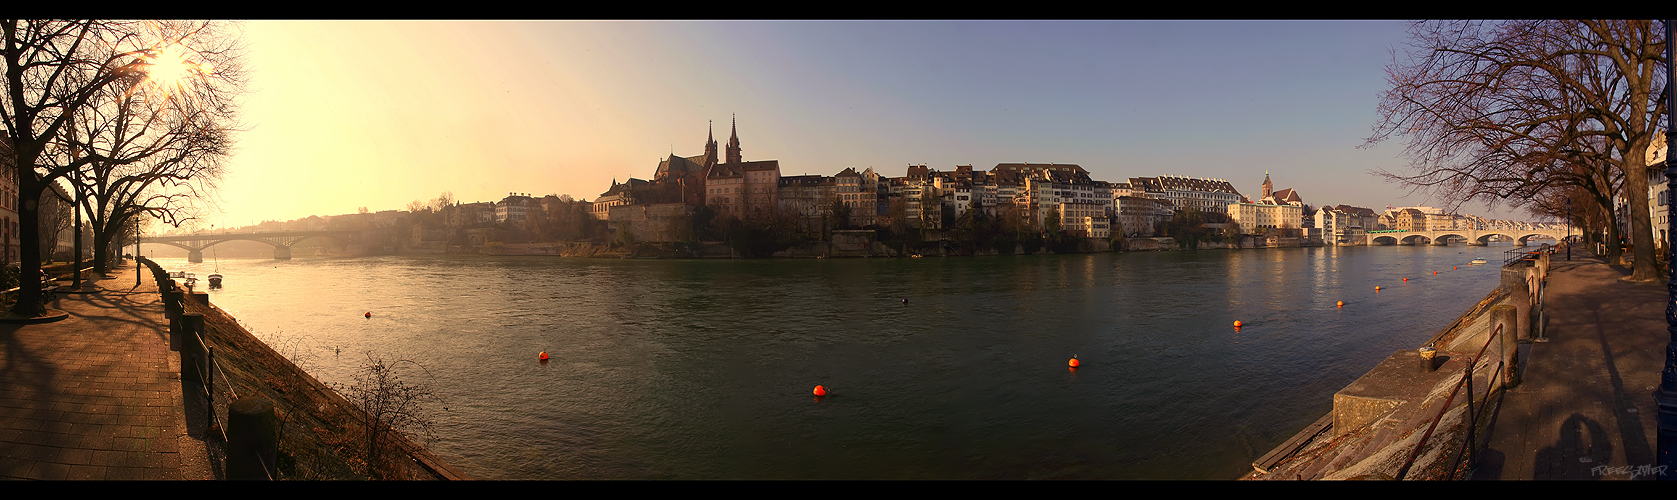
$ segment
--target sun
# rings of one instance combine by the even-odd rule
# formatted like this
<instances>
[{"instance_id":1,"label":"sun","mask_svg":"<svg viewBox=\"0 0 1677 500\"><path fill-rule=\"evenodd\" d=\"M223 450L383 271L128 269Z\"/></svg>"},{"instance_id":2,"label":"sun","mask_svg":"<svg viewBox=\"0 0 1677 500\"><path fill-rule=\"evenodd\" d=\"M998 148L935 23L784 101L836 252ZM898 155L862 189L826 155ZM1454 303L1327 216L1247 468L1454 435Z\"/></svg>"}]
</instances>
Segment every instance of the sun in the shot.
<instances>
[{"instance_id":1,"label":"sun","mask_svg":"<svg viewBox=\"0 0 1677 500\"><path fill-rule=\"evenodd\" d=\"M171 45L152 50L147 58L146 80L152 84L171 93L190 86L194 78L200 77L207 73L204 63L194 61L190 53L178 45Z\"/></svg>"}]
</instances>

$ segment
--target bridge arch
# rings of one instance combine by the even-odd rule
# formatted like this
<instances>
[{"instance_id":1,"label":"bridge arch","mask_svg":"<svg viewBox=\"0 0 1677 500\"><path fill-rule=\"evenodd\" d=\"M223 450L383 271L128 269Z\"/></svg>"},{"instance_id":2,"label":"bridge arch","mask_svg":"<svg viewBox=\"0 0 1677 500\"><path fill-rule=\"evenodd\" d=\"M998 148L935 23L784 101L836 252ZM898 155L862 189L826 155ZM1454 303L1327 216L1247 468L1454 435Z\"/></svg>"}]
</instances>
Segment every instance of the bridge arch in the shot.
<instances>
[{"instance_id":1,"label":"bridge arch","mask_svg":"<svg viewBox=\"0 0 1677 500\"><path fill-rule=\"evenodd\" d=\"M1423 234L1407 234L1400 237L1400 244L1407 245L1420 245L1431 244L1435 239Z\"/></svg>"},{"instance_id":2,"label":"bridge arch","mask_svg":"<svg viewBox=\"0 0 1677 500\"><path fill-rule=\"evenodd\" d=\"M291 247L299 242L313 238L325 238L337 240L346 245L358 242L359 231L337 230L330 231L287 232L195 235L174 237L160 237L142 238L140 243L148 243L168 245L188 250L188 262L202 262L202 250L230 241L255 241L274 247L274 258L278 260L291 259Z\"/></svg>"}]
</instances>

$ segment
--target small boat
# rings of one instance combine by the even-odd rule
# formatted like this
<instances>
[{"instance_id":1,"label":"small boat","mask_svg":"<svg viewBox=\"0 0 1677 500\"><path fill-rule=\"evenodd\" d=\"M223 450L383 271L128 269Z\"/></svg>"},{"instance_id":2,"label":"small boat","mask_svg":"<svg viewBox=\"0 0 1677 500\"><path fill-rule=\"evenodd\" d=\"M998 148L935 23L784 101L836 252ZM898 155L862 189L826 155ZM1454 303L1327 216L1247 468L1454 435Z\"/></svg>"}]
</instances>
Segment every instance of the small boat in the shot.
<instances>
[{"instance_id":1,"label":"small boat","mask_svg":"<svg viewBox=\"0 0 1677 500\"><path fill-rule=\"evenodd\" d=\"M195 286L197 279L196 275L193 273L185 273L185 286L190 287L188 288Z\"/></svg>"},{"instance_id":2,"label":"small boat","mask_svg":"<svg viewBox=\"0 0 1677 500\"><path fill-rule=\"evenodd\" d=\"M222 284L223 276L219 274L212 274L208 276L209 288L221 288Z\"/></svg>"},{"instance_id":3,"label":"small boat","mask_svg":"<svg viewBox=\"0 0 1677 500\"><path fill-rule=\"evenodd\" d=\"M1476 258L1471 261L1470 264L1474 264L1479 265L1486 264L1487 262L1485 259L1481 258Z\"/></svg>"}]
</instances>

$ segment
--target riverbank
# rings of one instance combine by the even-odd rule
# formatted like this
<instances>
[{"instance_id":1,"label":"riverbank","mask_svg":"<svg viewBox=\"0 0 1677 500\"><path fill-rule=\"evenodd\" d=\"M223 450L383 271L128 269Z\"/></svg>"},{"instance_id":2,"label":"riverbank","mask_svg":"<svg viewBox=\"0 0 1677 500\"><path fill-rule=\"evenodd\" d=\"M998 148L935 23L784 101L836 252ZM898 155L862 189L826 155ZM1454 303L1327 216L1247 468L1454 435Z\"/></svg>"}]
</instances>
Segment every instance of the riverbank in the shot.
<instances>
[{"instance_id":1,"label":"riverbank","mask_svg":"<svg viewBox=\"0 0 1677 500\"><path fill-rule=\"evenodd\" d=\"M1520 345L1531 345L1532 336L1543 337L1543 300L1552 260L1547 247L1501 267L1501 284L1416 350L1398 351L1334 395L1333 411L1252 463L1254 470L1241 478L1251 480L1346 479L1457 479L1467 477L1475 459L1469 450L1480 448L1493 426L1509 388L1521 385L1524 362Z\"/></svg>"},{"instance_id":2,"label":"riverbank","mask_svg":"<svg viewBox=\"0 0 1677 500\"><path fill-rule=\"evenodd\" d=\"M214 349L215 364L224 378L218 376L214 386L217 415L226 415L228 402L238 397L259 397L274 404L278 428L277 479L332 480L394 479L401 480L460 480L469 478L445 463L428 450L399 433L387 433L385 448L384 459L368 462L365 414L350 402L252 334L230 315L210 303L205 295L203 301L183 300L183 312L203 314L205 342ZM203 407L201 385L197 388L199 406Z\"/></svg>"},{"instance_id":3,"label":"riverbank","mask_svg":"<svg viewBox=\"0 0 1677 500\"><path fill-rule=\"evenodd\" d=\"M1197 241L1191 249L1170 237L1126 238L1071 238L1056 249L1045 246L1033 249L1019 242L980 246L945 240L923 241L914 244L876 241L870 231L840 231L833 240L792 244L766 251L765 258L833 258L982 256L1233 249L1322 247L1321 241L1296 238L1245 236L1235 241ZM641 242L628 244L591 242L498 243L440 248L400 249L395 254L472 254L502 256L542 255L547 256L597 258L711 259L743 258L753 251L765 252L761 249L742 251L724 242Z\"/></svg>"}]
</instances>

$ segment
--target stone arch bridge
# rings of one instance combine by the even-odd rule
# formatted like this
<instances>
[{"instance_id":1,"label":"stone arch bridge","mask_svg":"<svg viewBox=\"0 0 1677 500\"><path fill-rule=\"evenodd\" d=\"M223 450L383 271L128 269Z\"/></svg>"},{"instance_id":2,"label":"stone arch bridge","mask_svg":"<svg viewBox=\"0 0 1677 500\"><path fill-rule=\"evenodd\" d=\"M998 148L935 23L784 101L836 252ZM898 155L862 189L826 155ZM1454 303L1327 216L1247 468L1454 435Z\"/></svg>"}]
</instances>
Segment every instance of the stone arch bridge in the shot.
<instances>
[{"instance_id":1,"label":"stone arch bridge","mask_svg":"<svg viewBox=\"0 0 1677 500\"><path fill-rule=\"evenodd\" d=\"M324 230L322 231L291 231L244 233L199 234L184 236L149 236L141 238L140 244L154 243L174 246L188 251L188 261L195 263L202 262L202 250L218 244L230 241L257 241L274 247L274 259L279 260L287 260L292 257L291 247L301 241L312 238L323 238L334 239L345 244L359 243L364 230Z\"/></svg>"},{"instance_id":2,"label":"stone arch bridge","mask_svg":"<svg viewBox=\"0 0 1677 500\"><path fill-rule=\"evenodd\" d=\"M1570 237L1581 237L1579 232L1564 227L1559 229L1486 229L1482 230L1466 229L1428 230L1421 231L1401 230L1371 231L1367 233L1367 246L1394 245L1411 245L1420 244L1445 245L1450 237L1460 237L1466 239L1468 245L1479 246L1486 245L1491 237L1497 236L1513 241L1519 246L1526 246L1531 238L1540 236L1560 240Z\"/></svg>"}]
</instances>

